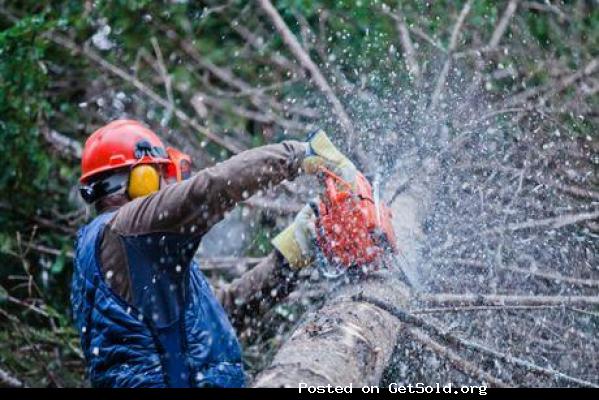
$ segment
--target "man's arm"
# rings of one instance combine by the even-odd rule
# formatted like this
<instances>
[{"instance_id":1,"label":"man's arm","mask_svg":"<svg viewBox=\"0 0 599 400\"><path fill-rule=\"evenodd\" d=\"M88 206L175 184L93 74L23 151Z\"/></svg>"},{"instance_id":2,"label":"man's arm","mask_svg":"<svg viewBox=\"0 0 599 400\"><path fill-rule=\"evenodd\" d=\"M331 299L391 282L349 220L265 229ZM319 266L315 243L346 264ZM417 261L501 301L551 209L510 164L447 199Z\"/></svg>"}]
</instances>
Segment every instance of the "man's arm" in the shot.
<instances>
[{"instance_id":1,"label":"man's arm","mask_svg":"<svg viewBox=\"0 0 599 400\"><path fill-rule=\"evenodd\" d=\"M223 217L224 213L233 208L238 202L251 196L259 190L275 185L286 179L292 179L297 176L306 152L306 144L295 141L286 141L279 144L269 145L246 151L214 166L200 171L188 180L171 185L151 195L132 201L121 207L110 225L121 234L141 234L155 232L185 233L194 236L201 236Z\"/></svg>"},{"instance_id":2,"label":"man's arm","mask_svg":"<svg viewBox=\"0 0 599 400\"><path fill-rule=\"evenodd\" d=\"M286 297L295 287L297 280L297 271L291 268L280 253L275 250L255 267L216 292L217 297L229 315L232 323L240 333L254 319L268 310L280 300Z\"/></svg>"}]
</instances>

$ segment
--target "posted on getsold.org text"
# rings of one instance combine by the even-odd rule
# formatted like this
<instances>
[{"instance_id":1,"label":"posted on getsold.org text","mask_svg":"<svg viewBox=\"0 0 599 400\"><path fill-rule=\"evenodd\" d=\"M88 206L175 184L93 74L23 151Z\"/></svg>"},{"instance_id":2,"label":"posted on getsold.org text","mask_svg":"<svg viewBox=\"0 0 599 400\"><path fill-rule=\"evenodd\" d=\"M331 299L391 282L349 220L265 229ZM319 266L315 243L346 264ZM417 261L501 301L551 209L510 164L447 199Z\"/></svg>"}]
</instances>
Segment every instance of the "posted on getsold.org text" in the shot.
<instances>
[{"instance_id":1,"label":"posted on getsold.org text","mask_svg":"<svg viewBox=\"0 0 599 400\"><path fill-rule=\"evenodd\" d=\"M299 393L308 393L312 394L319 393L355 393L372 394L385 393L408 394L431 394L435 393L444 394L477 394L483 396L487 395L487 388L484 384L479 386L473 385L457 385L450 383L443 384L439 383L426 385L423 383L416 383L404 384L392 383L387 386L382 387L369 385L363 386L355 386L351 383L345 386L325 385L314 386L300 381L298 388Z\"/></svg>"}]
</instances>

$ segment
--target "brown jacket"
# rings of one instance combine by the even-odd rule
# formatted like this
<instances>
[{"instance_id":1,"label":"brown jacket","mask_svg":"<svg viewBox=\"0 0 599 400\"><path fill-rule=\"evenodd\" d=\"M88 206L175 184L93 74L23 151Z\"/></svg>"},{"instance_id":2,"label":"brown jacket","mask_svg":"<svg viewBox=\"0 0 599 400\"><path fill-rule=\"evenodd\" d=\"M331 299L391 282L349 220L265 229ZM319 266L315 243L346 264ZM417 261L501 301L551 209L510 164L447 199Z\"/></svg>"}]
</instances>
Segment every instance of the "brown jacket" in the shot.
<instances>
[{"instance_id":1,"label":"brown jacket","mask_svg":"<svg viewBox=\"0 0 599 400\"><path fill-rule=\"evenodd\" d=\"M222 219L225 212L231 209L240 201L247 198L258 191L277 184L286 179L294 179L299 172L305 153L305 144L295 141L286 141L279 144L269 145L246 151L212 167L202 170L189 179L166 187L151 195L134 200L119 208L109 222L103 234L100 246L100 254L102 270L106 281L113 290L126 301L131 301L131 280L127 259L122 241L124 237L156 233L175 234L182 234L188 237L201 238L211 227ZM268 291L282 280L287 271L279 257L271 255L262 263L216 295L230 313L235 314L233 310L241 305L234 299L248 299L252 293Z\"/></svg>"}]
</instances>

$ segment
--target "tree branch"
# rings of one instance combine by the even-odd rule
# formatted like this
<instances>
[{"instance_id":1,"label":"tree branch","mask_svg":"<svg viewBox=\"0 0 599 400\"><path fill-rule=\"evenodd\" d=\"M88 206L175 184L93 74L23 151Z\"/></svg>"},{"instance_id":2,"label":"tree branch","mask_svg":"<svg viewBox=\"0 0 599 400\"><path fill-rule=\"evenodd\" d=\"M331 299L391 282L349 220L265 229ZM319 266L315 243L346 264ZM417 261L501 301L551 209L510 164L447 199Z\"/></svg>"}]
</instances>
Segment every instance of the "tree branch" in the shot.
<instances>
[{"instance_id":1,"label":"tree branch","mask_svg":"<svg viewBox=\"0 0 599 400\"><path fill-rule=\"evenodd\" d=\"M496 266L495 268L502 270L514 272L521 274L537 277L551 281L564 282L577 286L592 287L599 287L599 281L591 279L583 279L564 276L556 273L533 271L521 268L509 266ZM442 263L449 262L481 269L487 269L488 264L475 260L447 257L449 258L433 258L431 262Z\"/></svg>"},{"instance_id":2,"label":"tree branch","mask_svg":"<svg viewBox=\"0 0 599 400\"><path fill-rule=\"evenodd\" d=\"M594 387L599 387L597 384L571 376L549 368L542 367L525 360L505 354L482 345L460 337L445 329L440 328L434 324L379 299L360 295L353 299L357 301L362 301L380 308L388 312L402 322L408 324L421 328L434 335L441 337L447 342L456 346L459 348L476 351L492 357L504 362L521 367L529 371L548 376L552 378L557 378L583 386ZM596 304L599 304L599 297L595 297Z\"/></svg>"},{"instance_id":3,"label":"tree branch","mask_svg":"<svg viewBox=\"0 0 599 400\"><path fill-rule=\"evenodd\" d=\"M91 49L77 45L76 43L61 35L54 33L48 33L48 37L57 44L76 53L82 54L104 69L129 83L152 100L167 109L171 108L172 104L136 78L118 67L110 63ZM225 139L211 132L206 128L190 117L182 110L178 108L174 108L174 112L178 119L186 125L192 128L210 140L220 145L235 154L244 150L244 148L228 139Z\"/></svg>"},{"instance_id":4,"label":"tree branch","mask_svg":"<svg viewBox=\"0 0 599 400\"><path fill-rule=\"evenodd\" d=\"M506 383L483 370L473 363L465 359L447 346L441 344L435 341L420 329L416 328L405 329L412 337L440 355L448 359L454 367L468 375L476 378L483 383L488 383L495 387L510 387Z\"/></svg>"},{"instance_id":5,"label":"tree branch","mask_svg":"<svg viewBox=\"0 0 599 400\"><path fill-rule=\"evenodd\" d=\"M599 209L598 211L577 213L573 214L566 214L554 217L539 219L532 219L522 222L509 224L500 227L484 230L479 233L479 235L491 235L509 233L515 232L520 230L536 228L558 229L570 225L578 224L578 223L599 218Z\"/></svg>"},{"instance_id":6,"label":"tree branch","mask_svg":"<svg viewBox=\"0 0 599 400\"><path fill-rule=\"evenodd\" d=\"M157 64L160 75L165 87L165 91L167 95L167 99L170 106L167 110L167 114L164 119L168 122L170 119L175 108L175 102L172 87L172 80L168 72L167 68L165 64L163 55L158 42L156 38L152 36L151 41L156 57Z\"/></svg>"},{"instance_id":7,"label":"tree branch","mask_svg":"<svg viewBox=\"0 0 599 400\"><path fill-rule=\"evenodd\" d=\"M431 102L430 109L435 110L436 109L446 82L452 62L452 54L456 49L461 29L466 17L470 10L472 5L472 0L468 0L464 5L459 15L451 35L449 44L447 50L446 60L437 80L434 91L431 97Z\"/></svg>"},{"instance_id":8,"label":"tree branch","mask_svg":"<svg viewBox=\"0 0 599 400\"><path fill-rule=\"evenodd\" d=\"M346 131L348 142L354 142L356 138L352 123L342 104L328 83L318 67L304 50L285 22L269 0L258 0L259 4L271 20L287 46L291 52L305 69L309 72L315 84L323 93L332 106L335 114L341 126Z\"/></svg>"},{"instance_id":9,"label":"tree branch","mask_svg":"<svg viewBox=\"0 0 599 400\"><path fill-rule=\"evenodd\" d=\"M558 229L570 225L578 224L582 222L596 220L599 216L599 210L590 212L583 212L572 214L565 214L560 216L538 219L531 219L521 222L517 222L494 228L478 231L473 234L478 238L489 236L502 235L508 233L513 233L521 230L541 228L550 229ZM456 241L450 241L434 250L432 254L437 255L453 247L464 243L471 240L467 238Z\"/></svg>"},{"instance_id":10,"label":"tree branch","mask_svg":"<svg viewBox=\"0 0 599 400\"><path fill-rule=\"evenodd\" d=\"M493 48L497 47L507 28L518 6L519 0L510 0L499 22L496 27L488 44L488 48Z\"/></svg>"},{"instance_id":11,"label":"tree branch","mask_svg":"<svg viewBox=\"0 0 599 400\"><path fill-rule=\"evenodd\" d=\"M404 55L406 65L408 70L417 82L421 80L421 73L419 65L415 55L416 54L404 16L399 6L392 12L387 5L384 4L380 7L383 13L393 19L395 23L398 32Z\"/></svg>"},{"instance_id":12,"label":"tree branch","mask_svg":"<svg viewBox=\"0 0 599 400\"><path fill-rule=\"evenodd\" d=\"M513 305L520 306L547 306L558 305L562 306L577 305L599 305L599 296L547 296L505 295L483 294L465 294L443 293L435 294L419 294L418 300L436 305L451 306L455 305L460 306L509 306Z\"/></svg>"},{"instance_id":13,"label":"tree branch","mask_svg":"<svg viewBox=\"0 0 599 400\"><path fill-rule=\"evenodd\" d=\"M506 106L512 106L524 104L534 97L541 95L542 102L546 101L551 97L560 93L578 81L595 73L599 68L599 57L595 57L586 64L583 67L559 80L555 80L543 85L530 88L520 92L506 99Z\"/></svg>"}]
</instances>

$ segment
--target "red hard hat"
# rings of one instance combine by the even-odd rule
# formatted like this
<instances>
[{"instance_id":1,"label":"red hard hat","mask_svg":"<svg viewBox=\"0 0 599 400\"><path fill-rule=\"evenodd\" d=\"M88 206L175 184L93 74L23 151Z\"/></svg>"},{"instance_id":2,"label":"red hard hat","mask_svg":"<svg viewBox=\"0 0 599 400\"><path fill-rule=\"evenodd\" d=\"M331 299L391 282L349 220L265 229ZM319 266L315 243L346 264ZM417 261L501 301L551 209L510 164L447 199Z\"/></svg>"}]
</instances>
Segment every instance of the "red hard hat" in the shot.
<instances>
[{"instance_id":1,"label":"red hard hat","mask_svg":"<svg viewBox=\"0 0 599 400\"><path fill-rule=\"evenodd\" d=\"M155 133L137 121L131 120L115 120L94 132L86 141L83 151L81 164L82 174L80 182L84 184L93 176L103 172L139 164L171 163L162 141Z\"/></svg>"}]
</instances>

